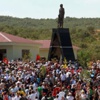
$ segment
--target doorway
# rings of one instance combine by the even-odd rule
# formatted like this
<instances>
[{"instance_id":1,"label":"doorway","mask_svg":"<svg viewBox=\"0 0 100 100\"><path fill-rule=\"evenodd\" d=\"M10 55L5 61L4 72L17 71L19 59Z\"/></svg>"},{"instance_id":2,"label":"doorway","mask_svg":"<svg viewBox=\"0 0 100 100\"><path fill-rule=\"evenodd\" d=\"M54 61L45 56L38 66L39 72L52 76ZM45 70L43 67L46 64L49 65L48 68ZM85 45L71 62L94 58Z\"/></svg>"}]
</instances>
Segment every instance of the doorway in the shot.
<instances>
[{"instance_id":1,"label":"doorway","mask_svg":"<svg viewBox=\"0 0 100 100\"><path fill-rule=\"evenodd\" d=\"M3 59L6 55L6 49L0 49L0 61L4 60Z\"/></svg>"}]
</instances>

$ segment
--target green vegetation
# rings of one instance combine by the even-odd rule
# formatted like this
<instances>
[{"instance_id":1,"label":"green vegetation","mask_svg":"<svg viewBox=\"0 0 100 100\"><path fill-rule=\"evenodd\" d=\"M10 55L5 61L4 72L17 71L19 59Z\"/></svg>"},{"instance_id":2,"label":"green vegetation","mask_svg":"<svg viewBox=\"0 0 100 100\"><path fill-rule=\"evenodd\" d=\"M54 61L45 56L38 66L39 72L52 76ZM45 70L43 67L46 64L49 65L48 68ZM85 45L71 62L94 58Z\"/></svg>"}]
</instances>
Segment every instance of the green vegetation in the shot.
<instances>
[{"instance_id":1,"label":"green vegetation","mask_svg":"<svg viewBox=\"0 0 100 100\"><path fill-rule=\"evenodd\" d=\"M82 71L80 75L82 79L85 79L89 81L88 79L90 79L90 75L91 75L89 71L90 70L85 69L83 70Z\"/></svg>"},{"instance_id":2,"label":"green vegetation","mask_svg":"<svg viewBox=\"0 0 100 100\"><path fill-rule=\"evenodd\" d=\"M70 30L71 37L73 45L75 45L81 48L81 49L78 54L78 59L81 63L82 65L87 66L86 63L87 61L91 60L95 60L100 59L100 26L100 18L74 18L66 17L64 20L64 28L69 28ZM26 38L29 38L34 40L41 39L51 39L52 29L57 27L57 19L39 19L23 18L24 19L19 18L15 18L7 16L0 16L0 31L19 36Z\"/></svg>"}]
</instances>

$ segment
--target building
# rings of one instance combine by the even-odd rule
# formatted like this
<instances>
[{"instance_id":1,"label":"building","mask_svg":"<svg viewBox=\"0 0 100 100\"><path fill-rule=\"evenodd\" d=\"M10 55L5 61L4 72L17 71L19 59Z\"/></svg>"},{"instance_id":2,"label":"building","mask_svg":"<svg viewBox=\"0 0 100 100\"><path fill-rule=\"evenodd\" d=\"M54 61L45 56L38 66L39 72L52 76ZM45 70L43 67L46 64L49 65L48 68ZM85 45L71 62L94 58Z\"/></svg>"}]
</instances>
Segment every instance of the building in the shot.
<instances>
[{"instance_id":1,"label":"building","mask_svg":"<svg viewBox=\"0 0 100 100\"><path fill-rule=\"evenodd\" d=\"M0 32L0 60L4 59L3 58L3 57L7 57L9 60L21 58L25 58L27 54L32 60L35 60L38 53L41 57L46 57L47 59L49 50L50 42L52 40L33 40L27 39L20 37L9 34L8 33ZM74 46L73 45L75 57L77 60L77 52L79 49L78 47Z\"/></svg>"},{"instance_id":2,"label":"building","mask_svg":"<svg viewBox=\"0 0 100 100\"><path fill-rule=\"evenodd\" d=\"M2 32L0 32L0 60L4 59L2 58L6 56L9 60L21 58L23 58L27 55L31 57L30 58L35 60L36 56L39 52L39 47L42 45L39 43L37 43L32 40L27 39L20 37L9 34Z\"/></svg>"}]
</instances>

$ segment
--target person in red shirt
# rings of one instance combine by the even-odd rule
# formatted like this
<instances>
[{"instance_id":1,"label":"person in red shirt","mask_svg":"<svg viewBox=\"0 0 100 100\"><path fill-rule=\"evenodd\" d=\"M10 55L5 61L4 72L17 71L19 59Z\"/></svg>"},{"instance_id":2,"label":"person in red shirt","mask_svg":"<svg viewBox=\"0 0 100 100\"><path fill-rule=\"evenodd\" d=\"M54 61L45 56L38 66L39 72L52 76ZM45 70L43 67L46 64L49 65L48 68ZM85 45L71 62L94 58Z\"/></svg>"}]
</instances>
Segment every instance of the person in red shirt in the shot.
<instances>
[{"instance_id":1,"label":"person in red shirt","mask_svg":"<svg viewBox=\"0 0 100 100\"><path fill-rule=\"evenodd\" d=\"M4 63L8 65L8 59L5 57L4 56L3 63Z\"/></svg>"},{"instance_id":2,"label":"person in red shirt","mask_svg":"<svg viewBox=\"0 0 100 100\"><path fill-rule=\"evenodd\" d=\"M59 92L61 89L62 88L54 86L54 88L52 94L53 97L57 97L56 96Z\"/></svg>"},{"instance_id":3,"label":"person in red shirt","mask_svg":"<svg viewBox=\"0 0 100 100\"><path fill-rule=\"evenodd\" d=\"M4 91L3 94L3 100L9 100L9 99L8 95L6 91Z\"/></svg>"}]
</instances>

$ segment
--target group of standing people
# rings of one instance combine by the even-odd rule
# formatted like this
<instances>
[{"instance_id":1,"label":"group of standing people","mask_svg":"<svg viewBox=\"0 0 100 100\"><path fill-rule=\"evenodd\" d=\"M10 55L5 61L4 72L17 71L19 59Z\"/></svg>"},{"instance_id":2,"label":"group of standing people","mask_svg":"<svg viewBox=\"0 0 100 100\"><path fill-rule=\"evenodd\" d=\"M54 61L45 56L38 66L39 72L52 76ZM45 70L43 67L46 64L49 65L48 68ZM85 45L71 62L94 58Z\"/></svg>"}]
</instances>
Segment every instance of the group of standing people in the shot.
<instances>
[{"instance_id":1,"label":"group of standing people","mask_svg":"<svg viewBox=\"0 0 100 100\"><path fill-rule=\"evenodd\" d=\"M34 61L29 61L13 60L9 62L7 63L9 64L5 64L2 62L0 62L0 100L100 100L100 74L99 76L100 70L100 61L92 63L91 66L92 66L91 69L88 70L90 74L89 73L90 77L89 80L84 78L85 77L81 77L81 73L85 70L77 63L73 63L70 61L67 63L60 63L56 60L52 61L47 61L43 59L42 60Z\"/></svg>"}]
</instances>

